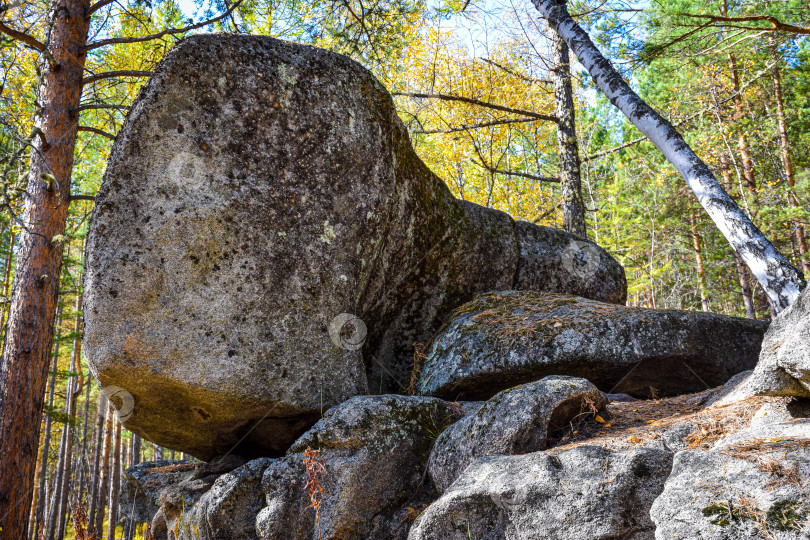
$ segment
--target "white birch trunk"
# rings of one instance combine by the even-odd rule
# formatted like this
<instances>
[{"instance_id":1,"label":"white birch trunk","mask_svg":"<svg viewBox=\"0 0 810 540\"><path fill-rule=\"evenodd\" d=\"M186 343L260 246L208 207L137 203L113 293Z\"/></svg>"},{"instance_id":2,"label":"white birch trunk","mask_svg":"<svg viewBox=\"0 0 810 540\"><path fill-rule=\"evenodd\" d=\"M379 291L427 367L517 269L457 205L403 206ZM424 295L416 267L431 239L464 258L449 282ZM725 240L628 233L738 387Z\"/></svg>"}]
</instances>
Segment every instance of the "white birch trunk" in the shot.
<instances>
[{"instance_id":1,"label":"white birch trunk","mask_svg":"<svg viewBox=\"0 0 810 540\"><path fill-rule=\"evenodd\" d=\"M583 29L570 17L564 0L533 0L535 7L564 40L612 103L660 150L668 161L676 168L729 243L745 262L768 295L773 308L778 313L796 300L805 285L803 275L784 258L722 188L706 165L693 151L674 127L636 94L600 52Z\"/></svg>"}]
</instances>

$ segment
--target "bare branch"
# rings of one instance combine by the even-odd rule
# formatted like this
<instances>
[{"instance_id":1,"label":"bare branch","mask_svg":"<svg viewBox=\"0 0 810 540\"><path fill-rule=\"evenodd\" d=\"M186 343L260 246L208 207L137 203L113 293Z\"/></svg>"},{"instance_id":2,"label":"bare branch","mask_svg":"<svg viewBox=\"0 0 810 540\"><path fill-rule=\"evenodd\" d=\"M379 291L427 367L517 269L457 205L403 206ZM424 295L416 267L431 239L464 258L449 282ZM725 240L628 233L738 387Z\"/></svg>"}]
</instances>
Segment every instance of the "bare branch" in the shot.
<instances>
[{"instance_id":1,"label":"bare branch","mask_svg":"<svg viewBox=\"0 0 810 540\"><path fill-rule=\"evenodd\" d=\"M18 40L36 50L41 52L45 52L45 45L27 33L15 30L9 27L2 22L0 22L0 32L1 32L17 40Z\"/></svg>"},{"instance_id":2,"label":"bare branch","mask_svg":"<svg viewBox=\"0 0 810 540\"><path fill-rule=\"evenodd\" d=\"M102 130L95 128L87 126L79 126L77 131L83 132L87 132L92 133L106 137L112 140L115 140L116 136Z\"/></svg>"},{"instance_id":3,"label":"bare branch","mask_svg":"<svg viewBox=\"0 0 810 540\"><path fill-rule=\"evenodd\" d=\"M131 107L124 105L110 104L94 103L81 105L75 109L74 108L74 112L79 112L87 110L106 109L127 110Z\"/></svg>"},{"instance_id":4,"label":"bare branch","mask_svg":"<svg viewBox=\"0 0 810 540\"><path fill-rule=\"evenodd\" d=\"M72 195L69 197L69 201L95 201L96 196L86 195Z\"/></svg>"},{"instance_id":5,"label":"bare branch","mask_svg":"<svg viewBox=\"0 0 810 540\"><path fill-rule=\"evenodd\" d=\"M530 83L535 84L543 84L548 85L552 84L552 81L545 79L539 79L533 78L521 73L517 72L490 59L486 58L481 58L482 61L491 65L507 73L523 80Z\"/></svg>"},{"instance_id":6,"label":"bare branch","mask_svg":"<svg viewBox=\"0 0 810 540\"><path fill-rule=\"evenodd\" d=\"M185 33L217 22L227 17L242 4L244 0L237 0L233 5L224 12L218 16L183 28L171 28L151 35L126 38L113 38L90 43L83 48L81 52L87 52L94 49L105 46L115 44L133 43L149 41L161 38L161 37Z\"/></svg>"},{"instance_id":7,"label":"bare branch","mask_svg":"<svg viewBox=\"0 0 810 540\"><path fill-rule=\"evenodd\" d=\"M505 175L507 176L520 177L548 183L559 183L561 178L555 177L544 177L530 174L511 171L500 170L494 167L489 166L484 162L480 163L474 160L470 161L479 167L483 168L492 173Z\"/></svg>"},{"instance_id":8,"label":"bare branch","mask_svg":"<svg viewBox=\"0 0 810 540\"><path fill-rule=\"evenodd\" d=\"M472 125L463 125L456 128L428 130L415 130L411 133L418 134L448 134L467 131L473 129L477 129L494 126L521 123L533 122L537 120L533 118L529 118L527 119L507 119L488 122Z\"/></svg>"},{"instance_id":9,"label":"bare branch","mask_svg":"<svg viewBox=\"0 0 810 540\"><path fill-rule=\"evenodd\" d=\"M457 101L472 104L478 106L515 114L518 114L536 119L554 122L558 122L558 117L554 115L544 114L502 106L477 99L445 94L435 94L396 92L391 95L424 99L438 99L448 101Z\"/></svg>"},{"instance_id":10,"label":"bare branch","mask_svg":"<svg viewBox=\"0 0 810 540\"><path fill-rule=\"evenodd\" d=\"M120 70L122 71L116 71L104 72L89 76L82 79L82 85L86 85L104 79L118 77L147 77L151 76L152 72L148 71Z\"/></svg>"},{"instance_id":11,"label":"bare branch","mask_svg":"<svg viewBox=\"0 0 810 540\"><path fill-rule=\"evenodd\" d=\"M643 136L638 138L634 139L616 147L608 149L586 157L582 158L581 161L583 163L600 158L605 156L636 144L648 139L646 136Z\"/></svg>"}]
</instances>

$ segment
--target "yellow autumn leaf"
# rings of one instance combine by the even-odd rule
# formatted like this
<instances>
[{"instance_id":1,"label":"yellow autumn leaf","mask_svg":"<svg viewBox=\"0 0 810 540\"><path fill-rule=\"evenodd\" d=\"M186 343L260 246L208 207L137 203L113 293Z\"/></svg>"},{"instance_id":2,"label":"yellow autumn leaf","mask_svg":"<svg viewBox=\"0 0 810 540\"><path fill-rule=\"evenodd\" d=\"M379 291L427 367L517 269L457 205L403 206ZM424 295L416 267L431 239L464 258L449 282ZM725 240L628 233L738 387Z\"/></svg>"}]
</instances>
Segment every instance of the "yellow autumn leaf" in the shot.
<instances>
[{"instance_id":1,"label":"yellow autumn leaf","mask_svg":"<svg viewBox=\"0 0 810 540\"><path fill-rule=\"evenodd\" d=\"M601 416L597 415L593 418L599 423L605 423L605 421Z\"/></svg>"}]
</instances>

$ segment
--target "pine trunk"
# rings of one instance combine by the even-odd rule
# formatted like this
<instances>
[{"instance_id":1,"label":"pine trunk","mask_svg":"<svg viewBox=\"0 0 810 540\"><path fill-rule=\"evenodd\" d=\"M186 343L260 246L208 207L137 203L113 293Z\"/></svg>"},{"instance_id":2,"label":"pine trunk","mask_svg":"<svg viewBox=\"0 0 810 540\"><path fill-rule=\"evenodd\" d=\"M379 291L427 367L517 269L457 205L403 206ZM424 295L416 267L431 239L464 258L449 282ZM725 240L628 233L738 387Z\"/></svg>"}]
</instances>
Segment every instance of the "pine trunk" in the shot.
<instances>
[{"instance_id":1,"label":"pine trunk","mask_svg":"<svg viewBox=\"0 0 810 540\"><path fill-rule=\"evenodd\" d=\"M752 204L750 208L752 215L756 215L758 204L758 193L754 170L754 165L747 136L744 130L740 130L738 138L738 146L740 153L742 164L743 174ZM740 121L744 116L744 107L738 68L736 58L730 51L727 55L728 64L731 76L733 95L732 99L735 111L734 120L736 122ZM727 0L722 0L720 8L722 16L728 16L728 4Z\"/></svg>"},{"instance_id":2,"label":"pine trunk","mask_svg":"<svg viewBox=\"0 0 810 540\"><path fill-rule=\"evenodd\" d=\"M115 428L113 440L112 459L111 459L109 475L110 479L110 487L108 517L108 540L115 540L116 525L118 520L118 495L120 487L121 451L121 423L117 416L117 414L113 413Z\"/></svg>"},{"instance_id":3,"label":"pine trunk","mask_svg":"<svg viewBox=\"0 0 810 540\"><path fill-rule=\"evenodd\" d=\"M663 154L668 161L673 164L732 247L740 255L767 292L771 303L777 312L791 305L798 297L805 284L803 277L776 249L722 188L706 165L694 152L671 124L641 99L598 50L588 35L571 17L564 4L553 0L532 0L541 14L565 41L593 78L595 82L611 101Z\"/></svg>"},{"instance_id":4,"label":"pine trunk","mask_svg":"<svg viewBox=\"0 0 810 540\"><path fill-rule=\"evenodd\" d=\"M555 110L558 118L557 129L561 193L562 197L563 228L586 239L587 235L585 217L585 210L581 190L580 162L575 120L575 114L568 45L558 35L552 34L553 69L551 71L555 94Z\"/></svg>"},{"instance_id":5,"label":"pine trunk","mask_svg":"<svg viewBox=\"0 0 810 540\"><path fill-rule=\"evenodd\" d=\"M702 250L702 245L701 238L697 229L697 220L695 210L690 210L690 228L696 262L698 278L699 290L702 309L705 313L710 311L708 298L706 273L703 261Z\"/></svg>"},{"instance_id":6,"label":"pine trunk","mask_svg":"<svg viewBox=\"0 0 810 540\"><path fill-rule=\"evenodd\" d=\"M69 203L71 177L78 126L78 116L75 111L80 102L86 54L81 51L87 41L89 22L87 0L56 0L52 6L53 25L50 33L49 50L57 66L53 67L43 62L44 80L38 96L42 109L35 123L43 135L35 140L30 162L29 181L22 220L27 225L21 232L18 258L0 369L0 447L15 450L0 452L0 525L6 538L22 538L25 533L31 501L32 486L39 442L40 426L57 304L62 257L62 243L53 241L54 237L64 234Z\"/></svg>"},{"instance_id":7,"label":"pine trunk","mask_svg":"<svg viewBox=\"0 0 810 540\"><path fill-rule=\"evenodd\" d=\"M4 273L3 298L8 298L11 281L11 272L13 261L13 254L15 242L15 237L13 227L10 227L9 232L10 235L8 251L6 257ZM2 308L2 317L0 317L0 331L5 335L8 310L5 303Z\"/></svg>"},{"instance_id":8,"label":"pine trunk","mask_svg":"<svg viewBox=\"0 0 810 540\"><path fill-rule=\"evenodd\" d=\"M788 195L788 202L791 208L802 208L794 193L795 185L795 177L787 128L783 90L781 80L781 59L778 53L775 40L771 34L768 39L771 56L774 63L773 72L773 80L774 96L776 103L777 121L780 143L780 153L786 180L789 186ZM810 260L807 255L808 248L803 225L801 221L795 220L792 225L796 243L799 253L804 274L810 274Z\"/></svg>"},{"instance_id":9,"label":"pine trunk","mask_svg":"<svg viewBox=\"0 0 810 540\"><path fill-rule=\"evenodd\" d=\"M94 443L94 449L93 466L91 475L92 485L90 492L90 499L88 513L88 527L95 530L95 518L100 497L100 482L101 478L100 465L104 435L106 412L108 407L106 398L102 392L99 392L97 415Z\"/></svg>"},{"instance_id":10,"label":"pine trunk","mask_svg":"<svg viewBox=\"0 0 810 540\"><path fill-rule=\"evenodd\" d=\"M57 529L61 538L66 526L70 486L72 478L72 466L74 437L73 426L75 421L77 400L81 392L80 382L75 375L69 379L67 394L68 403L67 410L67 421L63 429L62 435L64 439L63 454L61 461L60 491L57 524ZM83 294L79 294L76 299L75 312L76 312L73 331L74 335L71 357L71 371L81 373L81 349L82 345L80 334L82 327L81 307Z\"/></svg>"},{"instance_id":11,"label":"pine trunk","mask_svg":"<svg viewBox=\"0 0 810 540\"><path fill-rule=\"evenodd\" d=\"M42 446L42 457L40 461L40 468L37 474L39 481L35 494L36 499L35 516L31 532L38 534L40 529L44 527L44 517L48 497L47 488L47 469L51 440L51 434L52 416L49 414L45 416L45 422ZM57 340L54 345L50 378L48 389L48 410L52 412L54 404L56 372L58 368L58 361L59 341ZM61 306L57 311L56 320L61 321Z\"/></svg>"},{"instance_id":12,"label":"pine trunk","mask_svg":"<svg viewBox=\"0 0 810 540\"><path fill-rule=\"evenodd\" d=\"M103 538L103 525L109 487L109 481L110 457L113 433L113 410L111 405L108 401L105 413L106 422L105 420L104 441L102 447L102 455L99 476L100 474L98 494L95 511L95 529L99 538Z\"/></svg>"}]
</instances>

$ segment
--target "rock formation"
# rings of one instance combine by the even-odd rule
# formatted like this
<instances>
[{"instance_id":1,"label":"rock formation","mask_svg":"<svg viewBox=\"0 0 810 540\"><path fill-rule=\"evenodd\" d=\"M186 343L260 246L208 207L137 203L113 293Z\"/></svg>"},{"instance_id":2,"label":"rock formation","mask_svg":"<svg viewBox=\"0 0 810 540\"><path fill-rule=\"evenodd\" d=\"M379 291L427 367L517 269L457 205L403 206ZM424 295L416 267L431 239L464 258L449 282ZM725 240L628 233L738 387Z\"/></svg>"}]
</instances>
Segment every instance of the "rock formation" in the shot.
<instances>
[{"instance_id":1,"label":"rock formation","mask_svg":"<svg viewBox=\"0 0 810 540\"><path fill-rule=\"evenodd\" d=\"M584 377L604 391L627 393L639 398L695 392L725 383L731 376L754 367L767 323L709 313L633 308L609 304L561 294L509 291L484 294L458 309L432 341L418 384L419 393L455 399L486 398L503 389L554 374Z\"/></svg>"},{"instance_id":2,"label":"rock formation","mask_svg":"<svg viewBox=\"0 0 810 540\"><path fill-rule=\"evenodd\" d=\"M504 213L455 199L415 154L388 93L366 69L337 53L262 37L201 35L182 40L160 63L134 103L114 145L88 235L85 283L86 351L100 385L121 387L133 397L135 407L125 426L151 441L207 459L234 449L248 457L280 455L325 409L357 394L407 387L415 343L425 343L451 311L480 292L524 287L583 295L622 304L627 296L623 268L599 247L566 233L515 221Z\"/></svg>"},{"instance_id":3,"label":"rock formation","mask_svg":"<svg viewBox=\"0 0 810 540\"><path fill-rule=\"evenodd\" d=\"M761 358L749 383L751 392L760 395L810 397L810 287L803 292L795 303L781 313L771 324L763 342Z\"/></svg>"},{"instance_id":4,"label":"rock formation","mask_svg":"<svg viewBox=\"0 0 810 540\"><path fill-rule=\"evenodd\" d=\"M133 522L148 521L155 540L524 539L805 538L809 535L810 433L806 357L808 295L779 317L767 334L761 362L752 375L766 324L712 314L627 308L624 273L618 263L593 243L456 199L414 154L388 94L366 70L340 55L266 38L204 35L184 40L162 61L136 101L115 144L88 236L85 306L87 354L94 373L116 405L126 404L126 426L154 442L191 453L210 463L144 463L126 472L120 513ZM430 396L364 395L371 392L401 392L408 386ZM429 343L423 366L420 352L414 343Z\"/></svg>"},{"instance_id":5,"label":"rock formation","mask_svg":"<svg viewBox=\"0 0 810 540\"><path fill-rule=\"evenodd\" d=\"M494 454L521 454L545 449L553 432L567 429L572 421L577 422L588 416L593 416L605 406L606 400L596 387L586 380L570 377L550 376L539 381L503 391L492 398L475 412L468 415L443 431L436 441L430 456L428 471L435 487L442 494L475 459Z\"/></svg>"}]
</instances>

